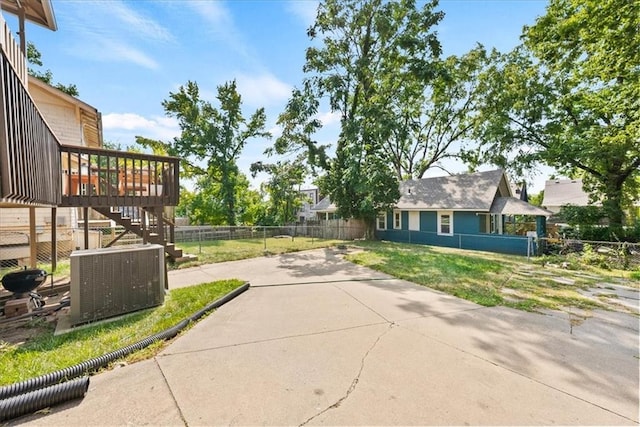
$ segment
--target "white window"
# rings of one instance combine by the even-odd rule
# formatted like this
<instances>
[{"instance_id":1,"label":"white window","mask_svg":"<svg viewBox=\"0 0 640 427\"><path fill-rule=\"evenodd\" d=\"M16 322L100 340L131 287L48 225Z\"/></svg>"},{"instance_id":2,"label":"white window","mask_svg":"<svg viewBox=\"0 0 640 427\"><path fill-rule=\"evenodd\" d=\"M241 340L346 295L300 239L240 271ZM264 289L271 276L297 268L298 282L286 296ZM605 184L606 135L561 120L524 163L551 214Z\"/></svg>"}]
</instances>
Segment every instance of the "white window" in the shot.
<instances>
[{"instance_id":1,"label":"white window","mask_svg":"<svg viewBox=\"0 0 640 427\"><path fill-rule=\"evenodd\" d=\"M453 235L453 211L438 211L438 235Z\"/></svg>"},{"instance_id":2,"label":"white window","mask_svg":"<svg viewBox=\"0 0 640 427\"><path fill-rule=\"evenodd\" d=\"M377 217L376 224L378 230L386 230L386 214L384 213L379 213Z\"/></svg>"},{"instance_id":3,"label":"white window","mask_svg":"<svg viewBox=\"0 0 640 427\"><path fill-rule=\"evenodd\" d=\"M408 213L409 219L408 217L409 222L408 226L409 230L415 231L419 231L420 229L420 213L416 211L411 211Z\"/></svg>"},{"instance_id":4,"label":"white window","mask_svg":"<svg viewBox=\"0 0 640 427\"><path fill-rule=\"evenodd\" d=\"M401 213L400 211L394 211L394 229L400 229L402 228Z\"/></svg>"}]
</instances>

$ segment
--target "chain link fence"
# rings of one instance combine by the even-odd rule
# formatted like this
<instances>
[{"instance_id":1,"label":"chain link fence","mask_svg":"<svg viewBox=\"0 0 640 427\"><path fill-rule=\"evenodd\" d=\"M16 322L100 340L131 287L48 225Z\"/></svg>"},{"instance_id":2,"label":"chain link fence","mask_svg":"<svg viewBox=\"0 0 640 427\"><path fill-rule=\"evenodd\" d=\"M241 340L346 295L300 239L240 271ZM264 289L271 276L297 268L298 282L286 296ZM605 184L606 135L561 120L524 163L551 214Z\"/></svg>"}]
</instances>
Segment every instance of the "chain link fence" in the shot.
<instances>
[{"instance_id":1,"label":"chain link fence","mask_svg":"<svg viewBox=\"0 0 640 427\"><path fill-rule=\"evenodd\" d=\"M91 249L143 243L143 239L108 220L91 219L86 239L82 219L77 219L77 212L60 208L55 216L56 221L52 222L52 210L47 208L35 208L35 233L29 228L30 214L28 208L12 208L0 210L0 278L9 272L22 268L32 268L31 258L33 250L37 262L36 267L51 273L55 280L63 280L69 276L69 257L73 250L85 249L85 239ZM175 243L180 248L182 242L185 252L196 256L202 253L203 248L222 240L230 240L259 242L264 251L282 250L286 242L286 251L308 249L315 241L326 240L347 241L362 238L366 232L364 226L356 221L331 220L319 222L270 227L254 226L176 226L175 231Z\"/></svg>"}]
</instances>

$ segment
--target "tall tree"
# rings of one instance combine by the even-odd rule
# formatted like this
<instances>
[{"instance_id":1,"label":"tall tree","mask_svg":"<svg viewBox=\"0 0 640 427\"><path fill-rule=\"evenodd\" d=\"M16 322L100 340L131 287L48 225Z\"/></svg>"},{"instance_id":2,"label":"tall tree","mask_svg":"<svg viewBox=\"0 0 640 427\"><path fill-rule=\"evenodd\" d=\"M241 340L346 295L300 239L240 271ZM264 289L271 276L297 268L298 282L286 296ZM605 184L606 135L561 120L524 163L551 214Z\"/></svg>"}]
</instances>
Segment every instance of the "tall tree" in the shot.
<instances>
[{"instance_id":1,"label":"tall tree","mask_svg":"<svg viewBox=\"0 0 640 427\"><path fill-rule=\"evenodd\" d=\"M229 225L236 225L239 208L237 204L237 188L243 176L238 169L237 160L249 140L260 137L269 138L270 134L264 130L266 119L264 108L257 109L248 120L243 117L241 96L237 91L235 80L217 87L217 98L220 108L215 108L212 104L200 98L199 88L195 82L189 81L162 103L166 113L178 119L182 134L173 140L169 153L182 157L187 164L187 169L192 176L206 177L205 182L220 184L211 195L222 204L224 212L224 222Z\"/></svg>"},{"instance_id":2,"label":"tall tree","mask_svg":"<svg viewBox=\"0 0 640 427\"><path fill-rule=\"evenodd\" d=\"M297 155L299 160L305 159L313 173L316 167L326 170L328 166L327 145L322 145L314 138L314 134L323 126L317 116L319 105L319 101L313 94L308 85L302 90L295 88L284 110L279 116L276 124L282 127L282 133L276 140L274 146L266 150L265 154L269 156L276 154L292 154Z\"/></svg>"},{"instance_id":3,"label":"tall tree","mask_svg":"<svg viewBox=\"0 0 640 427\"><path fill-rule=\"evenodd\" d=\"M437 167L446 171L441 162L446 159L459 159L459 153L469 135L477 116L476 109L480 94L477 77L486 64L487 59L485 50L481 45L461 56L452 56L434 63L436 72L432 79L426 82L422 79L405 80L395 96L389 101L379 120L384 138L383 149L399 180L414 178L422 178L429 169Z\"/></svg>"},{"instance_id":4,"label":"tall tree","mask_svg":"<svg viewBox=\"0 0 640 427\"><path fill-rule=\"evenodd\" d=\"M587 190L601 194L604 199L603 203L613 231L620 235L625 205L638 196L638 176L640 172L640 22L640 3L626 0L551 0L545 14L530 27L525 27L522 36L523 44L506 55L493 53L494 63L481 78L486 97L477 134L482 144L477 160L485 160L522 170L543 162L570 176L582 176Z\"/></svg>"},{"instance_id":5,"label":"tall tree","mask_svg":"<svg viewBox=\"0 0 640 427\"><path fill-rule=\"evenodd\" d=\"M79 96L79 92L75 84L71 84L65 85L61 83L53 83L53 73L48 69L43 71L30 67L28 69L28 74L70 95L75 97ZM33 43L29 42L27 44L27 61L32 65L39 67L43 67L43 63L41 58L41 54Z\"/></svg>"},{"instance_id":6,"label":"tall tree","mask_svg":"<svg viewBox=\"0 0 640 427\"><path fill-rule=\"evenodd\" d=\"M419 78L426 81L434 75L433 58L439 54L440 46L432 28L442 18L442 14L434 12L435 1L424 3L421 9L417 9L414 0L391 2L380 0L327 0L320 4L315 24L308 31L310 38L318 43L307 49L304 70L309 76L305 81L305 88L317 98L326 98L333 112L339 112L341 119L341 130L337 143L335 158L328 163L328 171L324 180L325 190L337 206L339 216L362 218L372 227L378 211L390 208L399 196L396 176L385 158L384 144L387 133L380 128L379 118L383 117L389 101L394 97L404 81Z\"/></svg>"},{"instance_id":7,"label":"tall tree","mask_svg":"<svg viewBox=\"0 0 640 427\"><path fill-rule=\"evenodd\" d=\"M304 182L307 170L303 163L299 159L296 161L279 161L275 163L270 163L257 162L251 165L251 170L254 177L260 172L265 172L269 175L269 179L261 186L268 196L267 208L265 218L264 225L280 225L289 223L296 220L296 215L303 202L304 196L300 191L300 187Z\"/></svg>"}]
</instances>

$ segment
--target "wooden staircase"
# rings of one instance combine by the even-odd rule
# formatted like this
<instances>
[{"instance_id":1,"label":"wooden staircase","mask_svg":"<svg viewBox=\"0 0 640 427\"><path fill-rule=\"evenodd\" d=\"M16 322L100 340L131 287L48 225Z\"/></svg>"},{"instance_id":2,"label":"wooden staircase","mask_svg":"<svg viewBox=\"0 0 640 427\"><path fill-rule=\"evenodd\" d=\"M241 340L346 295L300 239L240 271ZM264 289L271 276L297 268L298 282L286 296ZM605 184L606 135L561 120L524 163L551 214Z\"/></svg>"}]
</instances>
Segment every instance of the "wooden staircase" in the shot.
<instances>
[{"instance_id":1,"label":"wooden staircase","mask_svg":"<svg viewBox=\"0 0 640 427\"><path fill-rule=\"evenodd\" d=\"M121 208L115 208L93 207L93 209L123 227L125 231L116 237L108 246L112 245L128 232L133 233L142 238L144 243L150 243L162 245L165 249L165 253L174 261L181 259L184 256L182 250L176 247L175 244L169 241L168 235L172 234L173 227L169 220L163 217L162 213L162 209L152 208L139 208L133 218L130 215L131 210L128 212Z\"/></svg>"}]
</instances>

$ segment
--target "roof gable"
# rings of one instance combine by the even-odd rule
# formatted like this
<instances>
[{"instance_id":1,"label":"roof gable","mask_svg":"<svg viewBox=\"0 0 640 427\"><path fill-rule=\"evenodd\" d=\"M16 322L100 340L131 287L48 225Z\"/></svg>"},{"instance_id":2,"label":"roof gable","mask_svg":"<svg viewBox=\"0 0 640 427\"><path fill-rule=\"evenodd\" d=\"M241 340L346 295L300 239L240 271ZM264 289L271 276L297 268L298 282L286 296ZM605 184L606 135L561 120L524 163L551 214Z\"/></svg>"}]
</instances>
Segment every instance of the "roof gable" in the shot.
<instances>
[{"instance_id":1,"label":"roof gable","mask_svg":"<svg viewBox=\"0 0 640 427\"><path fill-rule=\"evenodd\" d=\"M512 197L511 190L505 175L501 168L493 171L409 180L400 183L401 196L397 204L397 209L414 210L466 210L489 211L493 202L496 197Z\"/></svg>"},{"instance_id":2,"label":"roof gable","mask_svg":"<svg viewBox=\"0 0 640 427\"><path fill-rule=\"evenodd\" d=\"M321 200L314 206L309 210L320 213L325 212L332 213L336 211L337 209L336 205L331 202L329 196L325 197Z\"/></svg>"}]
</instances>

